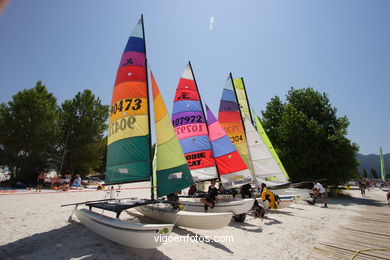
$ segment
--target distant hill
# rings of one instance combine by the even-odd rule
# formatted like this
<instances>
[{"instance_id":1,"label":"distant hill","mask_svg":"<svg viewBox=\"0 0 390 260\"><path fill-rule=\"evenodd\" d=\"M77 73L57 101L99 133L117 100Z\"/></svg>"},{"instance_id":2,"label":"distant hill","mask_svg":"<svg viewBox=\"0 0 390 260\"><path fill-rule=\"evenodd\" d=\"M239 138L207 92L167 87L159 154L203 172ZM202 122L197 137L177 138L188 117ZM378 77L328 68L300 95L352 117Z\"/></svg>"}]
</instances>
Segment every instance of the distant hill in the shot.
<instances>
[{"instance_id":1,"label":"distant hill","mask_svg":"<svg viewBox=\"0 0 390 260\"><path fill-rule=\"evenodd\" d=\"M372 177L371 174L371 168L375 169L378 175L379 178L380 174L380 156L376 154L363 155L363 154L358 153L357 155L357 159L359 163L358 169L359 173L362 177L363 169L365 169L368 175L368 177ZM384 156L385 171L388 176L390 173L390 153L382 155Z\"/></svg>"}]
</instances>

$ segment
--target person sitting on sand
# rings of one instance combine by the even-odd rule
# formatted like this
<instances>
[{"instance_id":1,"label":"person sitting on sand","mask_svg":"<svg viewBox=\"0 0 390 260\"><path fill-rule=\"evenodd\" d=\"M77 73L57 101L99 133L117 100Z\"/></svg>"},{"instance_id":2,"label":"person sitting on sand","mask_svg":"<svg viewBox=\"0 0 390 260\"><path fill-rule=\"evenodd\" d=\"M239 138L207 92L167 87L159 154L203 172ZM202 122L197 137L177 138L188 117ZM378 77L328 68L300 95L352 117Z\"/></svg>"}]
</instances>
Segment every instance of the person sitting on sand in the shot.
<instances>
[{"instance_id":1,"label":"person sitting on sand","mask_svg":"<svg viewBox=\"0 0 390 260\"><path fill-rule=\"evenodd\" d=\"M201 199L201 202L204 203L204 207L205 211L207 211L209 206L212 210L215 206L216 202L216 198L218 194L218 190L215 186L216 182L215 181L211 181L211 185L209 187L208 192L205 199Z\"/></svg>"},{"instance_id":2,"label":"person sitting on sand","mask_svg":"<svg viewBox=\"0 0 390 260\"><path fill-rule=\"evenodd\" d=\"M261 192L261 199L264 201L268 200L269 202L269 208L277 209L278 207L278 203L275 194L268 190L265 183L262 183L261 186L262 187Z\"/></svg>"},{"instance_id":3,"label":"person sitting on sand","mask_svg":"<svg viewBox=\"0 0 390 260\"><path fill-rule=\"evenodd\" d=\"M80 175L76 175L75 179L73 181L72 186L75 187L80 187L81 185L81 179Z\"/></svg>"},{"instance_id":4,"label":"person sitting on sand","mask_svg":"<svg viewBox=\"0 0 390 260\"><path fill-rule=\"evenodd\" d=\"M37 191L41 192L41 190L44 184L46 175L44 172L42 172L38 175L37 180L37 184L36 191L39 192Z\"/></svg>"},{"instance_id":5,"label":"person sitting on sand","mask_svg":"<svg viewBox=\"0 0 390 260\"><path fill-rule=\"evenodd\" d=\"M316 199L317 197L321 197L323 201L324 205L323 207L325 208L329 207L327 205L327 193L323 186L318 182L317 181L313 181L313 191L315 195ZM318 191L315 191L316 190Z\"/></svg>"}]
</instances>

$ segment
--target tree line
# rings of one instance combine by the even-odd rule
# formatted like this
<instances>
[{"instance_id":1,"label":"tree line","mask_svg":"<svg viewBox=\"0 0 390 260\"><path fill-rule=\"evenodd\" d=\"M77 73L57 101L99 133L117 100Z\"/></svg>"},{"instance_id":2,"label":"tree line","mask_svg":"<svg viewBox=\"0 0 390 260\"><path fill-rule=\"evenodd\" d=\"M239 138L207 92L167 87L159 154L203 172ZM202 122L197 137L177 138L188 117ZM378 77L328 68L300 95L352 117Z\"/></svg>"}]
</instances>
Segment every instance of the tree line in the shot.
<instances>
[{"instance_id":1,"label":"tree line","mask_svg":"<svg viewBox=\"0 0 390 260\"><path fill-rule=\"evenodd\" d=\"M100 99L93 94L91 90L85 90L76 94L73 99L64 101L61 105L57 105L57 99L53 94L49 93L45 85L38 81L36 87L18 92L9 102L0 104L0 165L7 165L16 180L31 183L35 181L39 172L54 169L61 173L79 174L84 177L94 171L104 172L106 148L107 138L103 135L107 128L106 122L109 114L109 109L107 105L102 105Z\"/></svg>"},{"instance_id":2,"label":"tree line","mask_svg":"<svg viewBox=\"0 0 390 260\"><path fill-rule=\"evenodd\" d=\"M107 137L103 135L107 128L107 121L109 114L109 106L101 104L101 100L94 95L91 90L85 90L76 94L74 98L58 105L56 98L39 80L34 88L21 91L15 94L10 102L0 104L0 165L7 164L18 180L26 182L34 182L40 171L55 169L61 173L72 173L84 176L96 171L103 173L105 169ZM309 181L316 179L327 179L328 184L335 185L354 178L358 178L356 154L359 148L346 137L348 129L349 122L346 116L338 117L336 108L331 105L327 94L316 91L312 88L297 89L291 88L288 93L284 102L277 96L273 97L267 104L261 121L265 130L289 175L293 182Z\"/></svg>"}]
</instances>

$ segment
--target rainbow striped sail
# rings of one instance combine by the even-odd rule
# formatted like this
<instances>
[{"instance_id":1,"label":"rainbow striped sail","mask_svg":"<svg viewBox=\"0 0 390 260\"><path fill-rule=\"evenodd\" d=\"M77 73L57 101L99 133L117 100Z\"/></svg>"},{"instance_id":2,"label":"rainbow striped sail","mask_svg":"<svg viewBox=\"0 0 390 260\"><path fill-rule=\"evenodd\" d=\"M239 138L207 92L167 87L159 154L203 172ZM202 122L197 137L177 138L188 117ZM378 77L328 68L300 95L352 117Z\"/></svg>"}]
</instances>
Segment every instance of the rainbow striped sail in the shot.
<instances>
[{"instance_id":1,"label":"rainbow striped sail","mask_svg":"<svg viewBox=\"0 0 390 260\"><path fill-rule=\"evenodd\" d=\"M231 74L229 74L227 81L226 81L221 100L219 110L218 120L234 145L252 173L252 169L247 141L238 103L235 92L233 86L233 82Z\"/></svg>"},{"instance_id":2,"label":"rainbow striped sail","mask_svg":"<svg viewBox=\"0 0 390 260\"><path fill-rule=\"evenodd\" d=\"M237 150L223 129L221 125L210 110L206 104L206 107L209 133L212 146L213 152L215 158L219 173L220 179L225 188L229 189L242 186L243 185L252 182L252 176L247 166L239 154Z\"/></svg>"},{"instance_id":3,"label":"rainbow striped sail","mask_svg":"<svg viewBox=\"0 0 390 260\"><path fill-rule=\"evenodd\" d=\"M173 193L193 185L191 174L180 145L178 138L177 138L164 102L156 82L151 72L152 87L154 103L154 112L156 131L156 153L157 157L156 164L157 190L157 196L160 197Z\"/></svg>"},{"instance_id":4,"label":"rainbow striped sail","mask_svg":"<svg viewBox=\"0 0 390 260\"><path fill-rule=\"evenodd\" d=\"M141 17L135 27L128 41L122 56L117 73L112 97L109 122L106 179L106 183L111 184L123 183L135 181L149 180L151 172L151 166L149 116L146 63L145 54L145 47L143 21Z\"/></svg>"},{"instance_id":5,"label":"rainbow striped sail","mask_svg":"<svg viewBox=\"0 0 390 260\"><path fill-rule=\"evenodd\" d=\"M177 87L173 105L172 118L172 122L189 167L194 181L195 182L210 180L218 178L217 170L215 165L215 161L213 157L204 113L201 101L190 63L188 63L185 68L184 72L181 77Z\"/></svg>"}]
</instances>

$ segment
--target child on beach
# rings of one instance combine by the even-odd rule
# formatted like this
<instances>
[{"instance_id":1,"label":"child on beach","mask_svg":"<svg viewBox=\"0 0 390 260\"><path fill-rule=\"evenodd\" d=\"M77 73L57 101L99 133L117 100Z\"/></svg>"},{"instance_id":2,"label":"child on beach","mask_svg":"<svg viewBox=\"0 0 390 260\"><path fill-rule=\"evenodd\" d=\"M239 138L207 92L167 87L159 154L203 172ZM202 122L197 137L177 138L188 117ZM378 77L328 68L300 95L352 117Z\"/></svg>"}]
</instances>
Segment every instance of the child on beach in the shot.
<instances>
[{"instance_id":1,"label":"child on beach","mask_svg":"<svg viewBox=\"0 0 390 260\"><path fill-rule=\"evenodd\" d=\"M261 199L264 201L269 201L269 208L273 209L277 209L278 207L278 202L276 198L275 194L268 190L265 183L262 183L261 186Z\"/></svg>"},{"instance_id":2,"label":"child on beach","mask_svg":"<svg viewBox=\"0 0 390 260\"><path fill-rule=\"evenodd\" d=\"M387 199L388 205L390 208L390 190L387 194Z\"/></svg>"}]
</instances>

